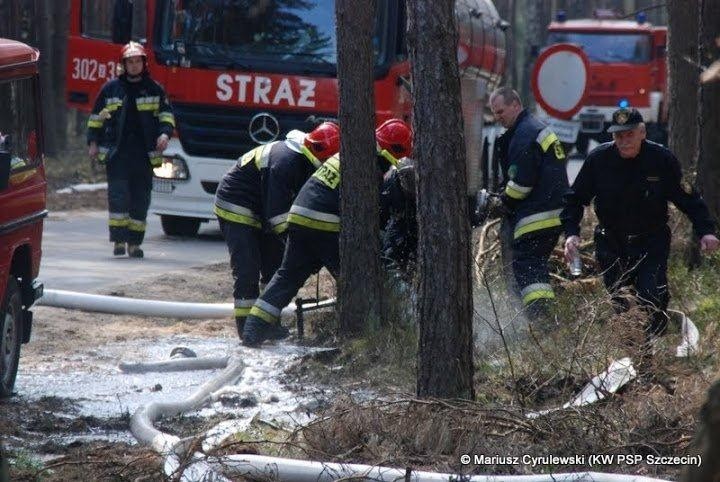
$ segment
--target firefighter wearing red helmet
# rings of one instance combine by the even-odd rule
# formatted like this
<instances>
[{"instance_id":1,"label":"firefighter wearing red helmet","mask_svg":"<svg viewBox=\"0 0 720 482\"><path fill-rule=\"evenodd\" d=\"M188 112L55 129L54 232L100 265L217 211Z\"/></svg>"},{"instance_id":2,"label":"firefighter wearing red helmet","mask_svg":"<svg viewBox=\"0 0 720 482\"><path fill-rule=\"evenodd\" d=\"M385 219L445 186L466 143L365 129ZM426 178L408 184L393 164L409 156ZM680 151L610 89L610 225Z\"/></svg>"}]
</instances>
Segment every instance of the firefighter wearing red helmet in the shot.
<instances>
[{"instance_id":1,"label":"firefighter wearing red helmet","mask_svg":"<svg viewBox=\"0 0 720 482\"><path fill-rule=\"evenodd\" d=\"M311 274L325 266L335 278L339 272L340 191L340 158L333 155L308 180L301 189L288 214L288 237L282 263L265 290L251 309L244 328L243 343L248 346L259 346L264 340L285 338L289 331L280 325L281 310L289 303ZM376 130L378 182L382 182L382 176L390 169L398 164L399 158L410 155L412 147L412 133L410 127L401 120L393 119L383 124Z\"/></svg>"},{"instance_id":2,"label":"firefighter wearing red helmet","mask_svg":"<svg viewBox=\"0 0 720 482\"><path fill-rule=\"evenodd\" d=\"M223 178L217 190L214 209L229 251L234 282L234 312L238 335L242 337L245 320L259 293L259 283L263 286L268 283L282 261L284 246L282 239L288 227L288 211L295 197L307 180L325 160L339 150L340 130L336 123L324 122L308 134L297 130L290 131L284 141L277 141L259 146L244 154L235 165Z\"/></svg>"},{"instance_id":3,"label":"firefighter wearing red helmet","mask_svg":"<svg viewBox=\"0 0 720 482\"><path fill-rule=\"evenodd\" d=\"M149 76L146 66L146 53L141 44L130 42L122 48L120 54L123 71L118 77L107 82L100 91L89 119L87 139L91 159L105 165L107 173L110 241L114 243L113 254L117 256L127 253L130 257L141 258L145 255L140 247L144 238L147 214L151 196L153 168L162 165L162 153L166 148L175 127L175 119L163 88Z\"/></svg>"}]
</instances>

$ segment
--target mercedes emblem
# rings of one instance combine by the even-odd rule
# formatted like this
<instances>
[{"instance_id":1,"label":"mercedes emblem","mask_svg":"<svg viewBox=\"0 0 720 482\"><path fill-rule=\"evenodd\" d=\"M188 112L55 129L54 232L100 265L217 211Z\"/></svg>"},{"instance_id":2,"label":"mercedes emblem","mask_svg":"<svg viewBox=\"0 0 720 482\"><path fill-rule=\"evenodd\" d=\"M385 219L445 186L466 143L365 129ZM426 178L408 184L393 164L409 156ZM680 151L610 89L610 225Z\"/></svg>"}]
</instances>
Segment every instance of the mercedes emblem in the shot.
<instances>
[{"instance_id":1,"label":"mercedes emblem","mask_svg":"<svg viewBox=\"0 0 720 482\"><path fill-rule=\"evenodd\" d=\"M267 112L261 112L252 117L249 124L248 129L249 134L252 140L258 144L266 144L276 140L280 133L279 123L276 117Z\"/></svg>"}]
</instances>

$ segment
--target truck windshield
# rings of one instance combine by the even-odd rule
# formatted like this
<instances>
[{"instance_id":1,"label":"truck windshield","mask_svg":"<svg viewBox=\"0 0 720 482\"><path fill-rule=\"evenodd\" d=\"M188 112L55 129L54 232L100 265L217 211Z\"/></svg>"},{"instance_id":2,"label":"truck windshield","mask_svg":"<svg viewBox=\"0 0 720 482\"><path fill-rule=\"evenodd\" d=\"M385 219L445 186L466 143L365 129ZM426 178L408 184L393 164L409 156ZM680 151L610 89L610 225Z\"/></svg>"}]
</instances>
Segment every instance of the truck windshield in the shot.
<instances>
[{"instance_id":1,"label":"truck windshield","mask_svg":"<svg viewBox=\"0 0 720 482\"><path fill-rule=\"evenodd\" d=\"M559 43L568 43L580 45L588 56L590 62L607 63L625 63L640 64L649 62L651 49L650 36L645 34L617 33L556 32L549 33L548 40L548 45Z\"/></svg>"},{"instance_id":2,"label":"truck windshield","mask_svg":"<svg viewBox=\"0 0 720 482\"><path fill-rule=\"evenodd\" d=\"M335 10L334 0L166 0L159 17L161 32L160 48L166 52L177 47L178 42L182 43L192 64L236 68L246 68L259 62L272 63L278 68L283 65L311 66L319 71L334 72L336 60ZM373 44L375 48L376 64L384 63L387 1L379 1Z\"/></svg>"}]
</instances>

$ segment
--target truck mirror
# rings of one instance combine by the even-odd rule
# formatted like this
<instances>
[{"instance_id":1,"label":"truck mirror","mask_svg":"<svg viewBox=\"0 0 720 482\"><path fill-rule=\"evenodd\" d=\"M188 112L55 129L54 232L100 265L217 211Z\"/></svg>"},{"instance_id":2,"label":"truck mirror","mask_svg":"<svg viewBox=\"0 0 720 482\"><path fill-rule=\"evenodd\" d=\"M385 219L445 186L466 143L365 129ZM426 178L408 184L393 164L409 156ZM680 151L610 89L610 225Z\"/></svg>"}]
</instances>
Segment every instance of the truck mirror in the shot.
<instances>
[{"instance_id":1,"label":"truck mirror","mask_svg":"<svg viewBox=\"0 0 720 482\"><path fill-rule=\"evenodd\" d=\"M11 162L11 157L10 153L2 150L0 150L0 191L5 190L7 187L9 182Z\"/></svg>"},{"instance_id":2,"label":"truck mirror","mask_svg":"<svg viewBox=\"0 0 720 482\"><path fill-rule=\"evenodd\" d=\"M126 44L131 40L132 34L133 12L133 2L130 0L116 0L114 7L112 25L112 42L118 44Z\"/></svg>"}]
</instances>

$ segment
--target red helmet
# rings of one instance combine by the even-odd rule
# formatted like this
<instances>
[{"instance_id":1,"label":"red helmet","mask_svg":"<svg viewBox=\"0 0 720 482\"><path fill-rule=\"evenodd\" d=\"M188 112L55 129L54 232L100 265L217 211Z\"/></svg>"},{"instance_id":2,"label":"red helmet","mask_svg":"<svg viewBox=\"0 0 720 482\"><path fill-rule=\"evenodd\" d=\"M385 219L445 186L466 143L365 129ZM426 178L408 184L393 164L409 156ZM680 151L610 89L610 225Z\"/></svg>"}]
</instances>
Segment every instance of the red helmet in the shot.
<instances>
[{"instance_id":1,"label":"red helmet","mask_svg":"<svg viewBox=\"0 0 720 482\"><path fill-rule=\"evenodd\" d=\"M340 129L338 125L332 122L323 122L305 137L304 144L318 159L325 160L338 152L340 148Z\"/></svg>"},{"instance_id":2,"label":"red helmet","mask_svg":"<svg viewBox=\"0 0 720 482\"><path fill-rule=\"evenodd\" d=\"M407 123L399 119L389 119L379 126L375 132L377 142L381 150L386 150L397 159L410 156L412 149L412 132Z\"/></svg>"},{"instance_id":3,"label":"red helmet","mask_svg":"<svg viewBox=\"0 0 720 482\"><path fill-rule=\"evenodd\" d=\"M121 62L126 59L131 57L138 56L142 56L146 61L147 55L145 50L142 45L133 41L131 41L122 48L121 53Z\"/></svg>"}]
</instances>

